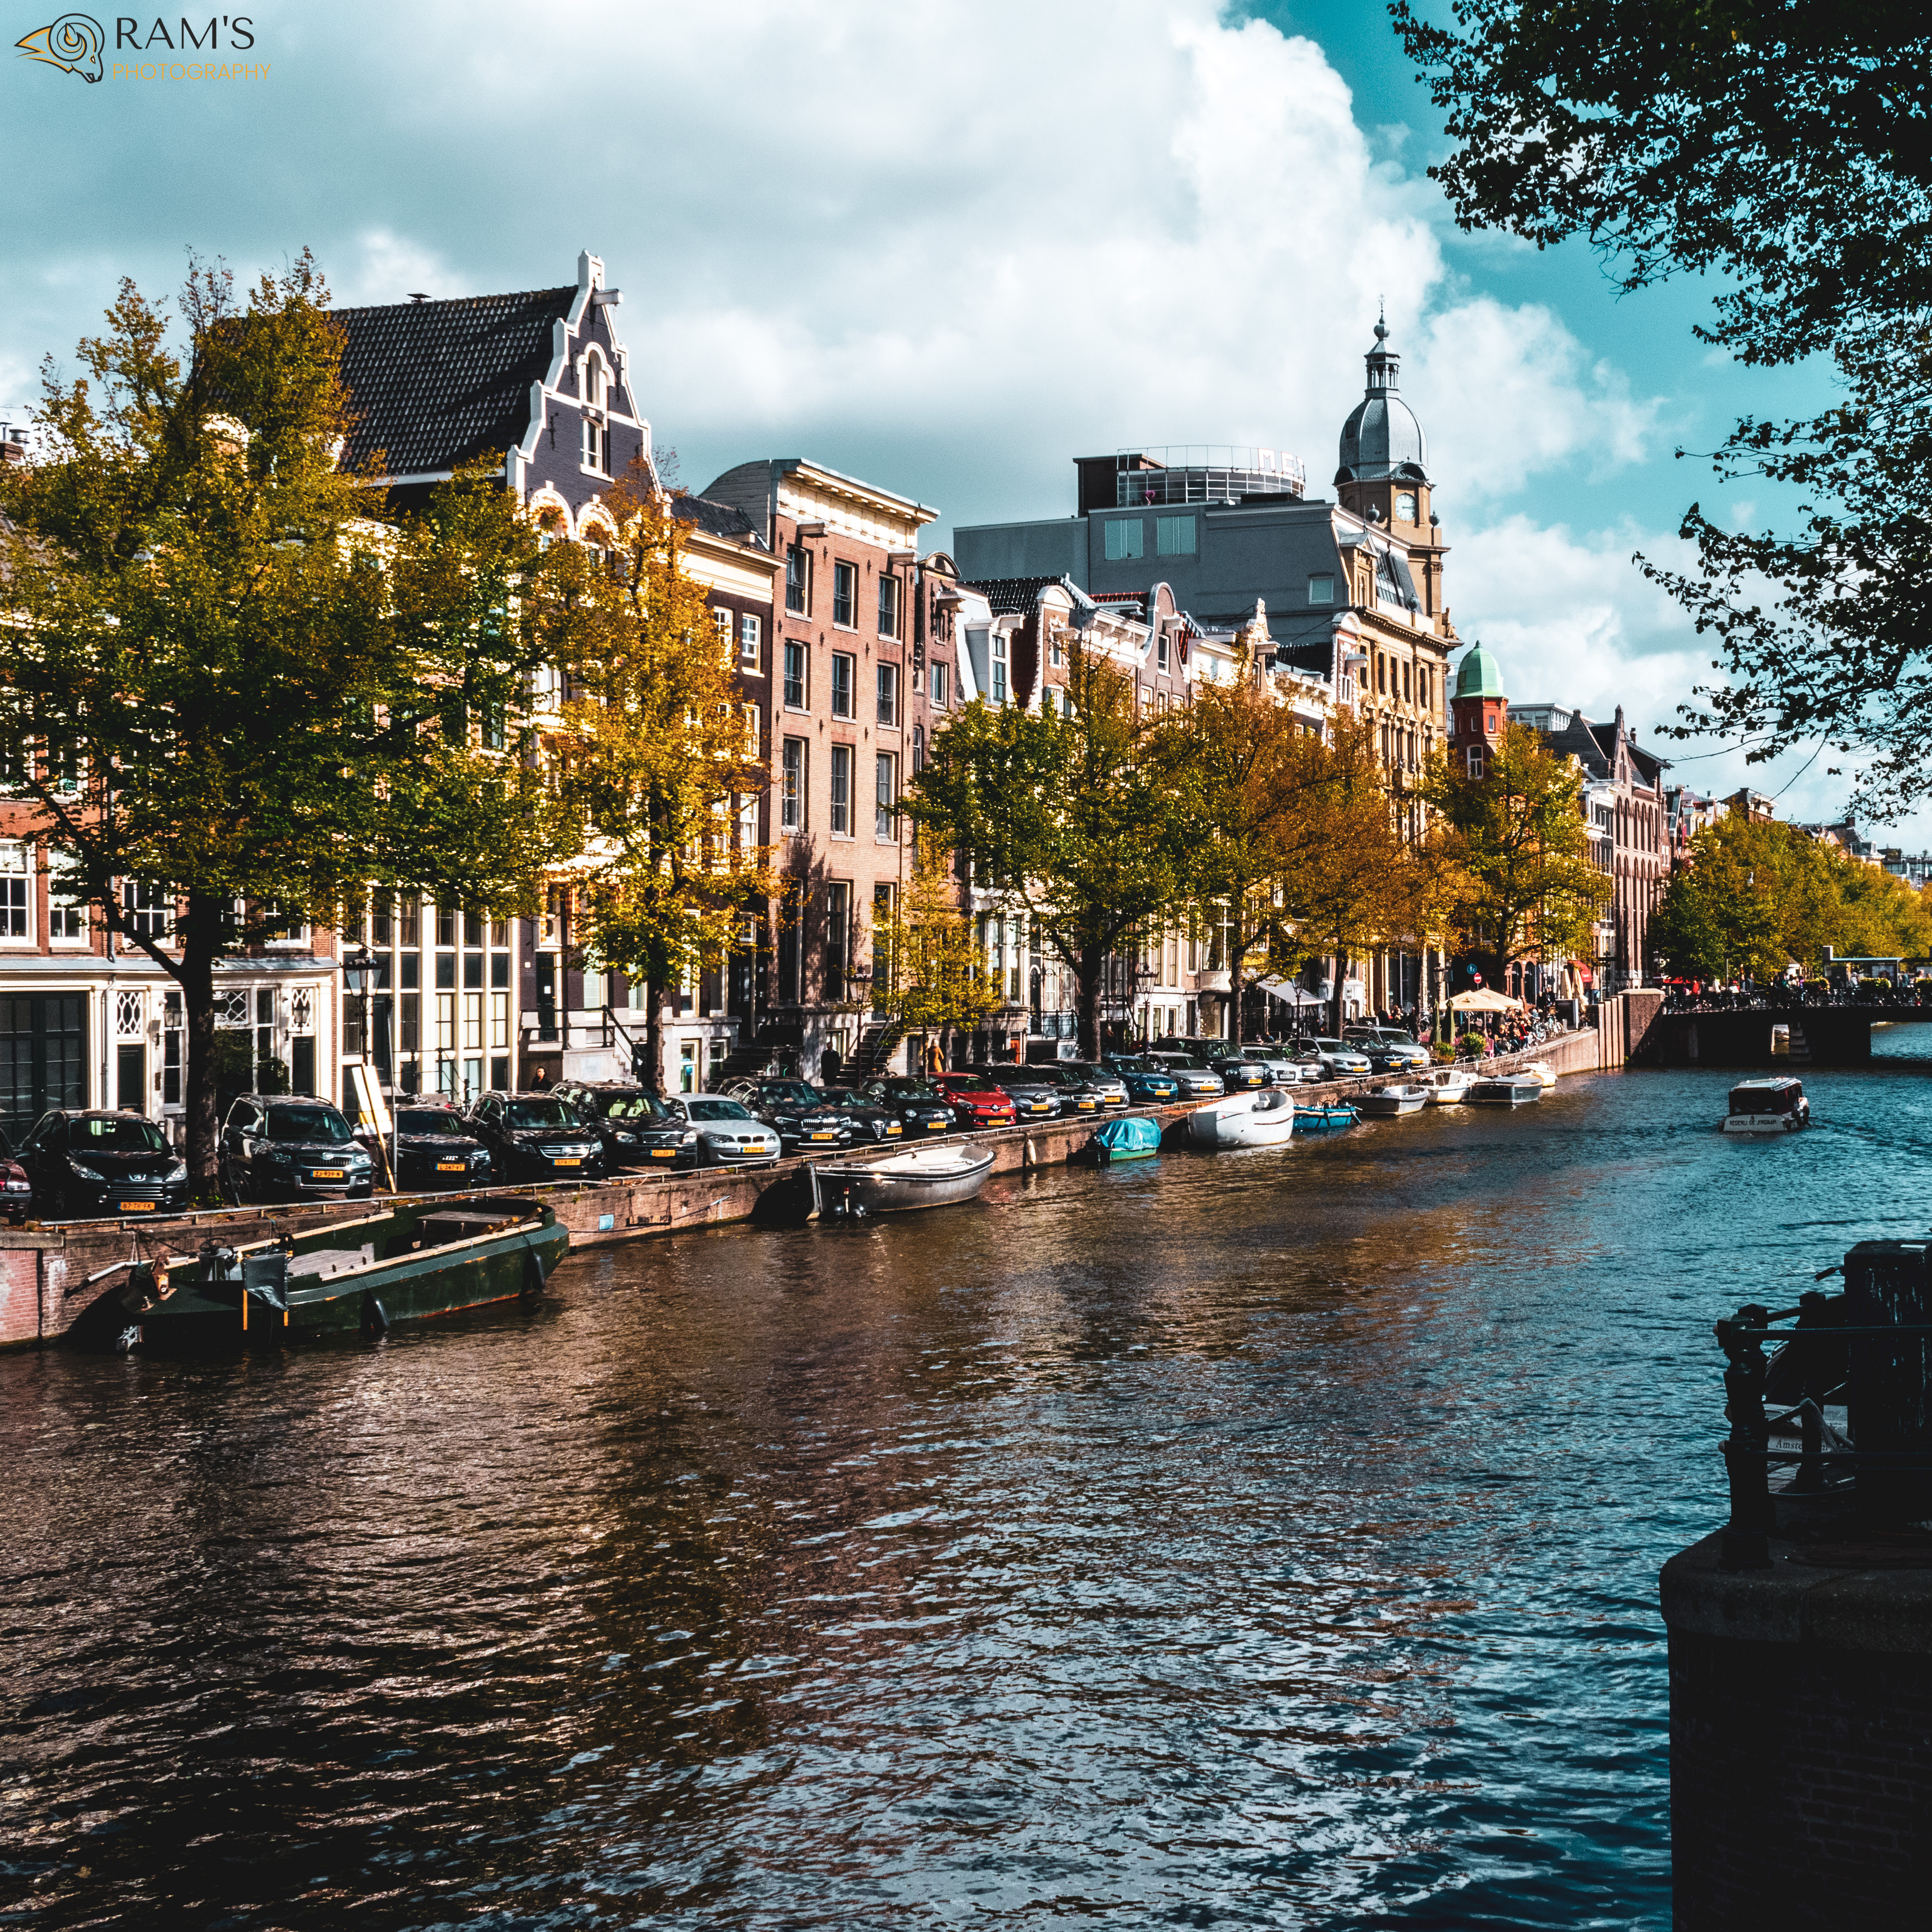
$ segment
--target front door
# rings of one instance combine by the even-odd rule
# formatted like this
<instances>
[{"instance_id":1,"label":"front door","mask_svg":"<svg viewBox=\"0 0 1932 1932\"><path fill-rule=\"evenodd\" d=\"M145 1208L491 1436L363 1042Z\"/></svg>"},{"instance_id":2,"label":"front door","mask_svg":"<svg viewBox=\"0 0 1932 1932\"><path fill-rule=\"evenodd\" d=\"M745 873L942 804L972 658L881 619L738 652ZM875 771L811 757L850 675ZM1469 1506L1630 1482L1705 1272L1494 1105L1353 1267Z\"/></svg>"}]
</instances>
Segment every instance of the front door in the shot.
<instances>
[{"instance_id":1,"label":"front door","mask_svg":"<svg viewBox=\"0 0 1932 1932\"><path fill-rule=\"evenodd\" d=\"M116 1066L116 1104L121 1109L143 1113L146 1112L146 1050L144 1043L123 1042L117 1046Z\"/></svg>"}]
</instances>

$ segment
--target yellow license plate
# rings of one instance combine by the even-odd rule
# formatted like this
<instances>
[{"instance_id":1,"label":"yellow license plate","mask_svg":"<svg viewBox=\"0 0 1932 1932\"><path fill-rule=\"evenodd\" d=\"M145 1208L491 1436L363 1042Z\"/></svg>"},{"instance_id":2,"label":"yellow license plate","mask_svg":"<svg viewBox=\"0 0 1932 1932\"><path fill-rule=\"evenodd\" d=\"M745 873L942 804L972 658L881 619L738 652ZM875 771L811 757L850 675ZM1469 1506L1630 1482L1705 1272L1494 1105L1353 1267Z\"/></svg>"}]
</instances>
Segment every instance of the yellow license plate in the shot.
<instances>
[{"instance_id":1,"label":"yellow license plate","mask_svg":"<svg viewBox=\"0 0 1932 1932\"><path fill-rule=\"evenodd\" d=\"M928 1120L926 1124L928 1131L942 1132L945 1130L946 1125L944 1122L936 1120Z\"/></svg>"},{"instance_id":2,"label":"yellow license plate","mask_svg":"<svg viewBox=\"0 0 1932 1932\"><path fill-rule=\"evenodd\" d=\"M581 1165L581 1157L554 1157L554 1164L559 1166L569 1166Z\"/></svg>"},{"instance_id":3,"label":"yellow license plate","mask_svg":"<svg viewBox=\"0 0 1932 1932\"><path fill-rule=\"evenodd\" d=\"M150 1202L124 1202L118 1203L119 1210L124 1213L154 1211L158 1204Z\"/></svg>"},{"instance_id":4,"label":"yellow license plate","mask_svg":"<svg viewBox=\"0 0 1932 1932\"><path fill-rule=\"evenodd\" d=\"M675 1149L659 1148L650 1150L651 1158L671 1160L675 1157Z\"/></svg>"},{"instance_id":5,"label":"yellow license plate","mask_svg":"<svg viewBox=\"0 0 1932 1932\"><path fill-rule=\"evenodd\" d=\"M464 1171L464 1163L459 1162L440 1162L437 1163L437 1171L446 1172L460 1172Z\"/></svg>"},{"instance_id":6,"label":"yellow license plate","mask_svg":"<svg viewBox=\"0 0 1932 1932\"><path fill-rule=\"evenodd\" d=\"M884 1132L889 1136L899 1135L902 1132L902 1124L896 1122L887 1124Z\"/></svg>"},{"instance_id":7,"label":"yellow license plate","mask_svg":"<svg viewBox=\"0 0 1932 1932\"><path fill-rule=\"evenodd\" d=\"M345 1178L345 1170L314 1170L310 1178L318 1180L342 1179Z\"/></svg>"},{"instance_id":8,"label":"yellow license plate","mask_svg":"<svg viewBox=\"0 0 1932 1932\"><path fill-rule=\"evenodd\" d=\"M1096 1104L1092 1100L1079 1100L1076 1104L1077 1111L1091 1111Z\"/></svg>"},{"instance_id":9,"label":"yellow license plate","mask_svg":"<svg viewBox=\"0 0 1932 1932\"><path fill-rule=\"evenodd\" d=\"M836 1132L823 1131L814 1131L810 1136L811 1139L815 1142L824 1141L832 1141L837 1138Z\"/></svg>"}]
</instances>

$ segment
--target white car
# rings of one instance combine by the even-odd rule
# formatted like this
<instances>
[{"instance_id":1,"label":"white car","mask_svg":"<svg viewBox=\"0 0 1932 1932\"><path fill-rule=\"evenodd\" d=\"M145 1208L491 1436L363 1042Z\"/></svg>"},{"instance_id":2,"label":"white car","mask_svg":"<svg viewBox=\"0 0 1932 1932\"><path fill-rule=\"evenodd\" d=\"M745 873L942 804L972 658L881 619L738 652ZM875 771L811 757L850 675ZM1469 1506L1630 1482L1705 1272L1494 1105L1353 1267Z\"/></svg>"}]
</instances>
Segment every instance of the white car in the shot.
<instances>
[{"instance_id":1,"label":"white car","mask_svg":"<svg viewBox=\"0 0 1932 1932\"><path fill-rule=\"evenodd\" d=\"M1246 1057L1265 1066L1276 1088L1293 1085L1313 1076L1314 1070L1300 1061L1288 1057L1282 1050L1273 1046L1262 1045L1244 1049Z\"/></svg>"},{"instance_id":2,"label":"white car","mask_svg":"<svg viewBox=\"0 0 1932 1932\"><path fill-rule=\"evenodd\" d=\"M718 1095L702 1094L670 1096L665 1103L674 1114L697 1132L704 1156L708 1161L729 1164L771 1164L780 1158L782 1144L777 1131L752 1114L741 1101Z\"/></svg>"},{"instance_id":3,"label":"white car","mask_svg":"<svg viewBox=\"0 0 1932 1932\"><path fill-rule=\"evenodd\" d=\"M1318 1036L1307 1043L1316 1054L1322 1078L1367 1074L1372 1070L1370 1061L1365 1055L1346 1040Z\"/></svg>"}]
</instances>

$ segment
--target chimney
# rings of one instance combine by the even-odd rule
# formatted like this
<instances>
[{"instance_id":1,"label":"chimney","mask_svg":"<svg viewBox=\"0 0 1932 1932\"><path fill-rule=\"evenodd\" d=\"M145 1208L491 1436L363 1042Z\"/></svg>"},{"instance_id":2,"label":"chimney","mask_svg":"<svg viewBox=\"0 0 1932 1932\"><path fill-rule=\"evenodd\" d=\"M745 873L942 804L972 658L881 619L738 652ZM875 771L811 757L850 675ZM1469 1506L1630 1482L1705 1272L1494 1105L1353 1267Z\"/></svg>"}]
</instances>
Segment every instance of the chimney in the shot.
<instances>
[{"instance_id":1,"label":"chimney","mask_svg":"<svg viewBox=\"0 0 1932 1932\"><path fill-rule=\"evenodd\" d=\"M27 452L24 432L16 426L0 424L0 463L23 463L26 460Z\"/></svg>"}]
</instances>

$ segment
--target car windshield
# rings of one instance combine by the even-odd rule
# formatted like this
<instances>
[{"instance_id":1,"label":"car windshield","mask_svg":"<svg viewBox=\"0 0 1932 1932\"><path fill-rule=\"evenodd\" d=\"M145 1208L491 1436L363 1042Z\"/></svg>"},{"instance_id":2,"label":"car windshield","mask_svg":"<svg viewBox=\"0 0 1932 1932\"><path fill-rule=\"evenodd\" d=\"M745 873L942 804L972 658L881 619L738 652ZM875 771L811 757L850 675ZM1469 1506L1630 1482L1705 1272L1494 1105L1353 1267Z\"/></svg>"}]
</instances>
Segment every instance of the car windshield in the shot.
<instances>
[{"instance_id":1,"label":"car windshield","mask_svg":"<svg viewBox=\"0 0 1932 1932\"><path fill-rule=\"evenodd\" d=\"M1004 1090L989 1081L981 1078L962 1078L954 1083L950 1090L955 1093L968 1095L984 1095L1001 1094Z\"/></svg>"},{"instance_id":2,"label":"car windshield","mask_svg":"<svg viewBox=\"0 0 1932 1932\"><path fill-rule=\"evenodd\" d=\"M670 1118L670 1112L662 1102L651 1095L641 1093L600 1096L596 1102L601 1118L609 1120L655 1120Z\"/></svg>"},{"instance_id":3,"label":"car windshield","mask_svg":"<svg viewBox=\"0 0 1932 1932\"><path fill-rule=\"evenodd\" d=\"M862 1096L850 1088L833 1087L824 1089L823 1096L825 1104L839 1107L854 1107L866 1105Z\"/></svg>"},{"instance_id":4,"label":"car windshield","mask_svg":"<svg viewBox=\"0 0 1932 1932\"><path fill-rule=\"evenodd\" d=\"M812 1106L821 1104L821 1094L809 1084L800 1080L770 1082L762 1084L758 1090L760 1100L767 1103L786 1104Z\"/></svg>"},{"instance_id":5,"label":"car windshield","mask_svg":"<svg viewBox=\"0 0 1932 1932\"><path fill-rule=\"evenodd\" d=\"M580 1124L574 1113L559 1099L550 1097L511 1100L506 1103L506 1120L512 1130L534 1131L579 1126Z\"/></svg>"},{"instance_id":6,"label":"car windshield","mask_svg":"<svg viewBox=\"0 0 1932 1932\"><path fill-rule=\"evenodd\" d=\"M398 1132L407 1135L465 1137L464 1126L455 1115L442 1109L421 1109L399 1112L395 1122Z\"/></svg>"},{"instance_id":7,"label":"car windshield","mask_svg":"<svg viewBox=\"0 0 1932 1932\"><path fill-rule=\"evenodd\" d=\"M271 1140L338 1144L349 1142L352 1137L346 1118L332 1106L321 1105L309 1107L276 1107L268 1110L268 1136Z\"/></svg>"},{"instance_id":8,"label":"car windshield","mask_svg":"<svg viewBox=\"0 0 1932 1932\"><path fill-rule=\"evenodd\" d=\"M1354 1052L1356 1049L1353 1043L1339 1040L1318 1037L1312 1043L1318 1050L1330 1052Z\"/></svg>"},{"instance_id":9,"label":"car windshield","mask_svg":"<svg viewBox=\"0 0 1932 1932\"><path fill-rule=\"evenodd\" d=\"M684 1103L686 1112L692 1120L711 1121L750 1120L752 1117L742 1103L728 1099L701 1098L687 1100Z\"/></svg>"},{"instance_id":10,"label":"car windshield","mask_svg":"<svg viewBox=\"0 0 1932 1932\"><path fill-rule=\"evenodd\" d=\"M903 1100L935 1101L943 1097L934 1088L922 1083L908 1081L898 1081L886 1084L884 1091L891 1099Z\"/></svg>"},{"instance_id":11,"label":"car windshield","mask_svg":"<svg viewBox=\"0 0 1932 1932\"><path fill-rule=\"evenodd\" d=\"M118 1154L165 1153L170 1144L158 1126L137 1116L79 1118L71 1124L70 1150Z\"/></svg>"}]
</instances>

